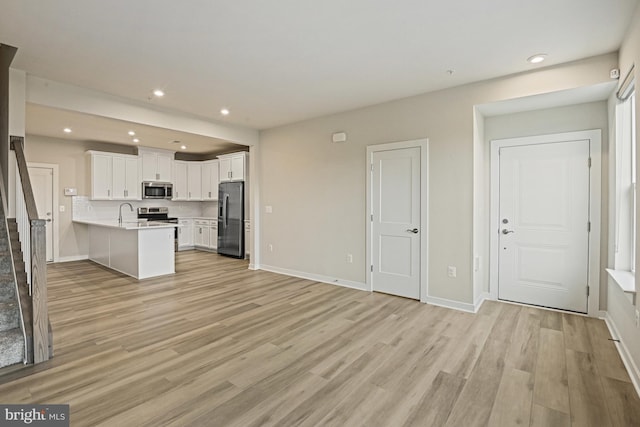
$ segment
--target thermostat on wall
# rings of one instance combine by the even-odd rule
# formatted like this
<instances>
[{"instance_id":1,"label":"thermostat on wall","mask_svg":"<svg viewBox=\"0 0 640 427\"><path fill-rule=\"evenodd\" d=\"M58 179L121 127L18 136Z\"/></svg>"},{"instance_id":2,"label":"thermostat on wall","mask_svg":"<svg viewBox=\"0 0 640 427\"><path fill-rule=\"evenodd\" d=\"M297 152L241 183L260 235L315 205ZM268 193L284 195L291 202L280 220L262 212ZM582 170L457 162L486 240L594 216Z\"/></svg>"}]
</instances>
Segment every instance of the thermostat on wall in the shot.
<instances>
[{"instance_id":1,"label":"thermostat on wall","mask_svg":"<svg viewBox=\"0 0 640 427\"><path fill-rule=\"evenodd\" d=\"M77 196L77 188L64 188L64 195L67 196Z\"/></svg>"}]
</instances>

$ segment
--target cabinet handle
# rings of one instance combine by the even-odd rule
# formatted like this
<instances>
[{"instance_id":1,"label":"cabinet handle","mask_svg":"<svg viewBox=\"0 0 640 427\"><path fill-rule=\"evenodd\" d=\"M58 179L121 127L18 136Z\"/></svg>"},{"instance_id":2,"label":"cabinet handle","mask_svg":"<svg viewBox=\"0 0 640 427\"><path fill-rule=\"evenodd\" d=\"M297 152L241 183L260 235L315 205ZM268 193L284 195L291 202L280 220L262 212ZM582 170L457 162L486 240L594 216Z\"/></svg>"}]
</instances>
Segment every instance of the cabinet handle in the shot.
<instances>
[{"instance_id":1,"label":"cabinet handle","mask_svg":"<svg viewBox=\"0 0 640 427\"><path fill-rule=\"evenodd\" d=\"M189 192L188 195L189 198L191 198L191 192Z\"/></svg>"},{"instance_id":2,"label":"cabinet handle","mask_svg":"<svg viewBox=\"0 0 640 427\"><path fill-rule=\"evenodd\" d=\"M110 198L110 190L107 190L108 195Z\"/></svg>"},{"instance_id":3,"label":"cabinet handle","mask_svg":"<svg viewBox=\"0 0 640 427\"><path fill-rule=\"evenodd\" d=\"M230 171L228 171L228 178L232 178L232 172Z\"/></svg>"},{"instance_id":4,"label":"cabinet handle","mask_svg":"<svg viewBox=\"0 0 640 427\"><path fill-rule=\"evenodd\" d=\"M124 196L127 197L128 197L128 190L124 190Z\"/></svg>"},{"instance_id":5,"label":"cabinet handle","mask_svg":"<svg viewBox=\"0 0 640 427\"><path fill-rule=\"evenodd\" d=\"M160 174L158 173L156 173L156 180L159 180L160 178Z\"/></svg>"},{"instance_id":6,"label":"cabinet handle","mask_svg":"<svg viewBox=\"0 0 640 427\"><path fill-rule=\"evenodd\" d=\"M199 234L202 234L202 228L199 228Z\"/></svg>"},{"instance_id":7,"label":"cabinet handle","mask_svg":"<svg viewBox=\"0 0 640 427\"><path fill-rule=\"evenodd\" d=\"M209 198L213 197L211 196L211 192L209 192L208 195Z\"/></svg>"}]
</instances>

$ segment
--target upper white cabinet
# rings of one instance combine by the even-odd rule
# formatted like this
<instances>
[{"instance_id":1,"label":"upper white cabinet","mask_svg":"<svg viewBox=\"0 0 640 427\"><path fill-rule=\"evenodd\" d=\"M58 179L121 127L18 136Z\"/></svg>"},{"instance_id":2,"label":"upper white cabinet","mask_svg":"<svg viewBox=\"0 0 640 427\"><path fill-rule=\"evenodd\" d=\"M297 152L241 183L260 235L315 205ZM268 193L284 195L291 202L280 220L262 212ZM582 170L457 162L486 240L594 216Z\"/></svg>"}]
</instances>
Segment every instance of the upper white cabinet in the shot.
<instances>
[{"instance_id":1,"label":"upper white cabinet","mask_svg":"<svg viewBox=\"0 0 640 427\"><path fill-rule=\"evenodd\" d=\"M173 200L180 201L214 201L218 199L218 185L219 181L218 174L218 160L200 161L187 161L175 160L173 168L174 185L173 188Z\"/></svg>"},{"instance_id":2,"label":"upper white cabinet","mask_svg":"<svg viewBox=\"0 0 640 427\"><path fill-rule=\"evenodd\" d=\"M174 177L173 188L173 200L180 201L198 201L202 200L202 172L201 162L182 161L177 160L173 162L173 173Z\"/></svg>"},{"instance_id":3,"label":"upper white cabinet","mask_svg":"<svg viewBox=\"0 0 640 427\"><path fill-rule=\"evenodd\" d=\"M92 200L140 200L140 192L139 161L137 156L93 151L87 151L89 171L89 182L90 196Z\"/></svg>"},{"instance_id":4,"label":"upper white cabinet","mask_svg":"<svg viewBox=\"0 0 640 427\"><path fill-rule=\"evenodd\" d=\"M202 200L207 201L213 201L218 200L219 169L219 160L211 160L209 161L202 162Z\"/></svg>"},{"instance_id":5,"label":"upper white cabinet","mask_svg":"<svg viewBox=\"0 0 640 427\"><path fill-rule=\"evenodd\" d=\"M90 198L93 200L111 200L112 194L112 162L113 156L107 153L87 152L89 162L89 168L90 172L89 177Z\"/></svg>"},{"instance_id":6,"label":"upper white cabinet","mask_svg":"<svg viewBox=\"0 0 640 427\"><path fill-rule=\"evenodd\" d=\"M173 185L173 200L188 200L188 191L187 187L188 183L188 170L187 166L188 162L184 161L179 161L177 160L173 162L174 173L173 174L174 178Z\"/></svg>"},{"instance_id":7,"label":"upper white cabinet","mask_svg":"<svg viewBox=\"0 0 640 427\"><path fill-rule=\"evenodd\" d=\"M139 154L142 164L142 181L172 182L172 171L174 152L163 150L153 150L146 148L139 148Z\"/></svg>"},{"instance_id":8,"label":"upper white cabinet","mask_svg":"<svg viewBox=\"0 0 640 427\"><path fill-rule=\"evenodd\" d=\"M227 154L218 156L219 162L219 178L220 182L237 181L245 181L246 161L246 152L240 152L238 153Z\"/></svg>"},{"instance_id":9,"label":"upper white cabinet","mask_svg":"<svg viewBox=\"0 0 640 427\"><path fill-rule=\"evenodd\" d=\"M139 160L137 156L120 156L114 155L112 161L112 166L113 186L112 191L113 199L132 200L140 200L141 184L139 173Z\"/></svg>"},{"instance_id":10,"label":"upper white cabinet","mask_svg":"<svg viewBox=\"0 0 640 427\"><path fill-rule=\"evenodd\" d=\"M202 166L200 162L187 162L187 200L202 200Z\"/></svg>"}]
</instances>

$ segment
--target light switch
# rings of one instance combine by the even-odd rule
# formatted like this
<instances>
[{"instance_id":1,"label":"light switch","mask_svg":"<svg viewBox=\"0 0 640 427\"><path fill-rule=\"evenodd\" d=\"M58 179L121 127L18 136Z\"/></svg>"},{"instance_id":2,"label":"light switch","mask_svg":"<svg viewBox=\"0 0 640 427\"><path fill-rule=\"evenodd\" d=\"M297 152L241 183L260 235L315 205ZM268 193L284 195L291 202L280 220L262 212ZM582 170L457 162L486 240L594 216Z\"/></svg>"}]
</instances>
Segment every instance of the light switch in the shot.
<instances>
[{"instance_id":1,"label":"light switch","mask_svg":"<svg viewBox=\"0 0 640 427\"><path fill-rule=\"evenodd\" d=\"M265 205L265 213L270 213L268 214L272 213L272 207L271 205L267 205L266 207Z\"/></svg>"},{"instance_id":2,"label":"light switch","mask_svg":"<svg viewBox=\"0 0 640 427\"><path fill-rule=\"evenodd\" d=\"M65 207L64 205L60 205L59 208L59 212L65 212Z\"/></svg>"}]
</instances>

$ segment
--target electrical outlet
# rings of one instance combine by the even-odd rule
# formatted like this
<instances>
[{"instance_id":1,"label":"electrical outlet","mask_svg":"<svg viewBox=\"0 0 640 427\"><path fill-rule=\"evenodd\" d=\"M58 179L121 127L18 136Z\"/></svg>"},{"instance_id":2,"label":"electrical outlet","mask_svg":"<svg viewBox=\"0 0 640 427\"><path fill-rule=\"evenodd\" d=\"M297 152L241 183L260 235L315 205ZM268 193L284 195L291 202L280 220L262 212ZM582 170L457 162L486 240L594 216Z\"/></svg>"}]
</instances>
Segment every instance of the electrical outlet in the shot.
<instances>
[{"instance_id":1,"label":"electrical outlet","mask_svg":"<svg viewBox=\"0 0 640 427\"><path fill-rule=\"evenodd\" d=\"M448 277L455 278L457 275L457 268L453 266L448 266L447 271L447 273Z\"/></svg>"},{"instance_id":2,"label":"electrical outlet","mask_svg":"<svg viewBox=\"0 0 640 427\"><path fill-rule=\"evenodd\" d=\"M351 254L347 254L346 259L347 263L348 263L352 264L353 262L353 255Z\"/></svg>"},{"instance_id":3,"label":"electrical outlet","mask_svg":"<svg viewBox=\"0 0 640 427\"><path fill-rule=\"evenodd\" d=\"M59 208L59 212L65 212L65 205L60 205Z\"/></svg>"},{"instance_id":4,"label":"electrical outlet","mask_svg":"<svg viewBox=\"0 0 640 427\"><path fill-rule=\"evenodd\" d=\"M268 246L269 251L272 252L273 252L273 246L274 245L270 244Z\"/></svg>"}]
</instances>

